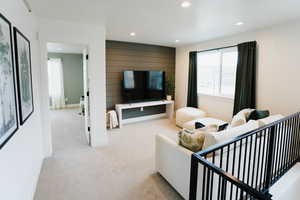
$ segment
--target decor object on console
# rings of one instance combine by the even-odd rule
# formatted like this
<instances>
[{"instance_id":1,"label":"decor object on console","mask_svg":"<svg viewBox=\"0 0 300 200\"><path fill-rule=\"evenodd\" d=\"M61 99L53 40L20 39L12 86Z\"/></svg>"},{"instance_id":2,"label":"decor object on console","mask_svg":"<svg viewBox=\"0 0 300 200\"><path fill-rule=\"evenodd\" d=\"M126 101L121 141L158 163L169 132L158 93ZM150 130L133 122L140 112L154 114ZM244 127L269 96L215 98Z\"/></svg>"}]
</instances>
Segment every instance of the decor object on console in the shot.
<instances>
[{"instance_id":1,"label":"decor object on console","mask_svg":"<svg viewBox=\"0 0 300 200\"><path fill-rule=\"evenodd\" d=\"M192 120L205 117L207 113L197 108L189 107L183 107L185 108L181 108L176 111L176 125L180 127L183 127L183 124Z\"/></svg>"},{"instance_id":2,"label":"decor object on console","mask_svg":"<svg viewBox=\"0 0 300 200\"><path fill-rule=\"evenodd\" d=\"M14 68L13 57L13 53L11 29L11 24L0 12L0 77L1 75L0 82L0 103L1 101L0 110L0 148L2 148L5 144L13 135L17 131L18 127L17 107L16 102L15 83Z\"/></svg>"},{"instance_id":3,"label":"decor object on console","mask_svg":"<svg viewBox=\"0 0 300 200\"><path fill-rule=\"evenodd\" d=\"M166 82L167 95L167 99L168 101L172 100L172 95L176 94L175 93L175 80L174 75L171 74L168 78L168 80Z\"/></svg>"},{"instance_id":4,"label":"decor object on console","mask_svg":"<svg viewBox=\"0 0 300 200\"><path fill-rule=\"evenodd\" d=\"M30 42L15 26L14 28L15 53L16 64L17 68L18 93L19 105L19 110L20 120L21 126L28 119L33 112L34 110L33 98L32 83L31 60L31 55Z\"/></svg>"}]
</instances>

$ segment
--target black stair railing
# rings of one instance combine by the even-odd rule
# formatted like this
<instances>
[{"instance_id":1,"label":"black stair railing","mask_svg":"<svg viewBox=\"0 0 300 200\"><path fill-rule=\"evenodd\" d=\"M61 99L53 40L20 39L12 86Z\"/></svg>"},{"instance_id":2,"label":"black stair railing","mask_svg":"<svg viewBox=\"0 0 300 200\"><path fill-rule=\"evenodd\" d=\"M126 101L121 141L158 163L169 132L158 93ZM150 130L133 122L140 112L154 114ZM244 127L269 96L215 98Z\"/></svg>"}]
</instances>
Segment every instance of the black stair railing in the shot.
<instances>
[{"instance_id":1,"label":"black stair railing","mask_svg":"<svg viewBox=\"0 0 300 200\"><path fill-rule=\"evenodd\" d=\"M300 113L296 113L271 124L242 135L230 141L223 144L214 146L206 150L192 154L191 165L190 188L190 200L202 199L203 200L244 200L248 199L271 200L272 196L269 192L270 187L277 181L292 167L299 161L300 155Z\"/></svg>"}]
</instances>

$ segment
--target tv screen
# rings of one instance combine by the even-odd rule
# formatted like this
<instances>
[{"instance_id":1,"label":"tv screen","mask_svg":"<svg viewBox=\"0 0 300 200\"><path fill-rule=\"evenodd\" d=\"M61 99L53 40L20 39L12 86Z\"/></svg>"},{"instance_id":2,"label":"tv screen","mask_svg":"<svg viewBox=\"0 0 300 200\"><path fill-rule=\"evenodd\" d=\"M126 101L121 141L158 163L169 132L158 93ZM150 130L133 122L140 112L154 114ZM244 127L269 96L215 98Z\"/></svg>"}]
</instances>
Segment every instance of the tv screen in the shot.
<instances>
[{"instance_id":1,"label":"tv screen","mask_svg":"<svg viewBox=\"0 0 300 200\"><path fill-rule=\"evenodd\" d=\"M138 102L143 101L160 100L165 98L165 73L162 71L124 71L123 74L123 89L122 94L123 98L123 102Z\"/></svg>"}]
</instances>

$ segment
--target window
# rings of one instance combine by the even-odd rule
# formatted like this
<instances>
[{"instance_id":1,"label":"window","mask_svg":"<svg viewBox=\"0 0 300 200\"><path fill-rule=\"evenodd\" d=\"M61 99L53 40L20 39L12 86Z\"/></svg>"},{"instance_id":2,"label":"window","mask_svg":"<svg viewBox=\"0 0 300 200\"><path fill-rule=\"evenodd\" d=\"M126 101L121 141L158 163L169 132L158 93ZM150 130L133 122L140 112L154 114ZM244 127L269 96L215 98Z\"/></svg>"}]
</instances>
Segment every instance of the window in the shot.
<instances>
[{"instance_id":1,"label":"window","mask_svg":"<svg viewBox=\"0 0 300 200\"><path fill-rule=\"evenodd\" d=\"M233 98L234 98L235 87L235 83L237 60L237 47L233 47L231 48L226 48L222 49L203 52L199 52L197 56L197 68L198 94L203 94Z\"/></svg>"}]
</instances>

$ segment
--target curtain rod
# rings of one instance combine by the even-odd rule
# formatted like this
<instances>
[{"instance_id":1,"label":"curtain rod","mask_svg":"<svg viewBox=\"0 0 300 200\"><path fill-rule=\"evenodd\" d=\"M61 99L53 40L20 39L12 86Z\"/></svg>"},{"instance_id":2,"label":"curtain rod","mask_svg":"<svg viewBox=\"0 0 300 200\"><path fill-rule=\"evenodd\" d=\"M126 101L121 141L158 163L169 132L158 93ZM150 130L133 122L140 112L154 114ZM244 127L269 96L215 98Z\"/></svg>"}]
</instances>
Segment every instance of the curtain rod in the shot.
<instances>
[{"instance_id":1,"label":"curtain rod","mask_svg":"<svg viewBox=\"0 0 300 200\"><path fill-rule=\"evenodd\" d=\"M202 52L211 51L223 49L235 47L238 45L231 45L233 46L228 46L216 48L204 50L198 51L191 51L194 52L201 53Z\"/></svg>"}]
</instances>

